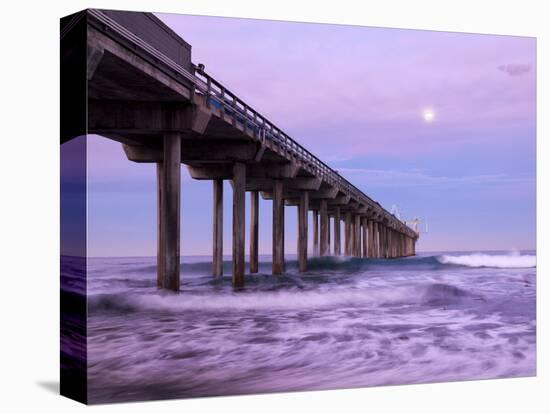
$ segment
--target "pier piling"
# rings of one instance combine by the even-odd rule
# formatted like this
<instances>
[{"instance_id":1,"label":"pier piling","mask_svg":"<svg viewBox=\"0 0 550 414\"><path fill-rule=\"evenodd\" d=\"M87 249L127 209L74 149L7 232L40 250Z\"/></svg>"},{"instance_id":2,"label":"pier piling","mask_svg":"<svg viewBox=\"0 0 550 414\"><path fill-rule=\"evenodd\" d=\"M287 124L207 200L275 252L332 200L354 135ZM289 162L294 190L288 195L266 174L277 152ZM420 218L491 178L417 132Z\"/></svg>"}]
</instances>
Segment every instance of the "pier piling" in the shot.
<instances>
[{"instance_id":1,"label":"pier piling","mask_svg":"<svg viewBox=\"0 0 550 414\"><path fill-rule=\"evenodd\" d=\"M300 195L299 203L298 208L298 253L299 271L304 273L307 269L308 226L309 193L306 191L302 191Z\"/></svg>"},{"instance_id":2,"label":"pier piling","mask_svg":"<svg viewBox=\"0 0 550 414\"><path fill-rule=\"evenodd\" d=\"M328 254L328 237L329 225L328 221L327 200L325 199L321 199L320 204L320 214L321 224L320 231L321 229L320 248L320 256L324 256Z\"/></svg>"},{"instance_id":3,"label":"pier piling","mask_svg":"<svg viewBox=\"0 0 550 414\"><path fill-rule=\"evenodd\" d=\"M242 287L244 283L245 255L245 197L246 175L246 165L243 163L235 163L233 166L233 176L232 180L233 194L233 229L232 252L233 259L232 272L233 287Z\"/></svg>"},{"instance_id":4,"label":"pier piling","mask_svg":"<svg viewBox=\"0 0 550 414\"><path fill-rule=\"evenodd\" d=\"M250 273L257 273L259 265L258 255L259 233L259 195L258 191L251 191L250 194L250 259L249 268L250 266Z\"/></svg>"},{"instance_id":5,"label":"pier piling","mask_svg":"<svg viewBox=\"0 0 550 414\"><path fill-rule=\"evenodd\" d=\"M283 187L283 181L279 179L273 180L273 244L272 248L273 252L272 265L272 274L277 275L282 274L284 270L284 210Z\"/></svg>"},{"instance_id":6,"label":"pier piling","mask_svg":"<svg viewBox=\"0 0 550 414\"><path fill-rule=\"evenodd\" d=\"M219 179L213 181L213 267L212 271L214 276L217 277L222 276L223 272L223 180Z\"/></svg>"}]
</instances>

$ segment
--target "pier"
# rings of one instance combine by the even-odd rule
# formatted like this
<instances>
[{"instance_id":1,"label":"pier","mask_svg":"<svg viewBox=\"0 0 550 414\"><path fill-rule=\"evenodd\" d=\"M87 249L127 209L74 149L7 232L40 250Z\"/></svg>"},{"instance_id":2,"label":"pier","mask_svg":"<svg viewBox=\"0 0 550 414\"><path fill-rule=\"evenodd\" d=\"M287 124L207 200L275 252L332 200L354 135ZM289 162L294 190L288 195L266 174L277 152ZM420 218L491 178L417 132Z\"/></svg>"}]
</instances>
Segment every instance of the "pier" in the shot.
<instances>
[{"instance_id":1,"label":"pier","mask_svg":"<svg viewBox=\"0 0 550 414\"><path fill-rule=\"evenodd\" d=\"M219 278L223 272L223 181L231 182L232 191L232 280L235 287L242 287L246 281L246 274L258 273L259 231L259 197L272 202L272 274L277 275L285 272L285 215L295 208L298 228L297 252L299 272L307 271L309 255L345 255L361 258L390 259L414 255L418 234L313 154L219 81L208 75L203 66L191 63L191 46L152 14L89 9L63 19L61 26L61 58L62 143L79 135L97 134L119 142L129 161L156 164L157 185L157 284L161 288L178 291L180 282L180 231L185 232L185 223L180 223L181 167L187 168L192 179L211 181L213 194L212 219L212 275ZM248 270L245 262L246 244L245 223L250 222ZM312 251L308 251L310 216L313 227ZM250 216L245 218L247 192L249 196ZM83 120L79 110L87 116Z\"/></svg>"}]
</instances>

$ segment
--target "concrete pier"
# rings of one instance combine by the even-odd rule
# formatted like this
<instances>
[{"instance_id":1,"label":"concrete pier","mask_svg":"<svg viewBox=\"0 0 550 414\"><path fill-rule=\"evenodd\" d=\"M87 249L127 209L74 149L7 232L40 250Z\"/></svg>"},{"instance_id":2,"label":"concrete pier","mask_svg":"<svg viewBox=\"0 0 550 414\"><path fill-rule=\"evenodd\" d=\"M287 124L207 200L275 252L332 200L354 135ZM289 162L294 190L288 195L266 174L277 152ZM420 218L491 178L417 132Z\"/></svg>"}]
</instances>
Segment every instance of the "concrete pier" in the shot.
<instances>
[{"instance_id":1,"label":"concrete pier","mask_svg":"<svg viewBox=\"0 0 550 414\"><path fill-rule=\"evenodd\" d=\"M83 134L97 134L120 143L128 160L138 163L155 163L157 167L157 286L177 292L180 287L180 231L185 232L185 225L180 228L181 164L185 165L192 179L211 181L213 188L212 221L212 274L218 278L223 272L223 181L228 180L232 187L232 278L234 286L239 287L245 284L245 214L246 192L250 192L250 273L258 273L259 209L260 197L273 203L272 274L282 274L285 269L284 204L298 208L298 259L300 272L307 270L308 248L308 212L312 211L313 255L329 255L332 241L334 254L366 258L401 257L415 254L418 234L313 154L221 83L206 73L203 67L192 64L191 46L176 35L161 21L152 14L105 11L90 9L84 12L87 17L67 23L61 63L65 73L74 69L77 50L89 50L88 58L83 60L87 83L85 128L77 131L70 120L63 120L62 142ZM62 89L68 91L82 87L67 77ZM87 36L71 36L70 31L79 28ZM340 226L344 220L343 248ZM184 212L184 217L193 216L191 212ZM72 103L64 99L64 108ZM330 216L334 221L332 234Z\"/></svg>"}]
</instances>

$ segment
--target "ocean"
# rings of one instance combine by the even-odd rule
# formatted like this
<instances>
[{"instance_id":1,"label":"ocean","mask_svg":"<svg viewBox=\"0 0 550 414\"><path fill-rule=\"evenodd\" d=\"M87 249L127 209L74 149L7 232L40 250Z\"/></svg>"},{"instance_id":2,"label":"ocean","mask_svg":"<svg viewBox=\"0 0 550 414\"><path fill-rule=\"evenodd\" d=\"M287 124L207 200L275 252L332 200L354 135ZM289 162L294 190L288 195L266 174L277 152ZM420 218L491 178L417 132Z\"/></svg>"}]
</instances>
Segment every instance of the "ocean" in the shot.
<instances>
[{"instance_id":1,"label":"ocean","mask_svg":"<svg viewBox=\"0 0 550 414\"><path fill-rule=\"evenodd\" d=\"M88 292L87 357L89 402L98 403L239 394L310 390L526 376L536 375L536 257L534 252L447 252L420 254L414 257L386 260L330 257L309 259L309 271L300 275L295 259L289 258L284 276L271 276L270 257L260 257L260 274L246 276L246 287L235 291L231 286L231 261L224 262L224 277L215 280L212 275L209 257L183 257L181 268L181 293L160 292L156 286L156 258L92 258L87 261L87 287L71 277L70 260L65 260L62 284L66 292Z\"/></svg>"}]
</instances>

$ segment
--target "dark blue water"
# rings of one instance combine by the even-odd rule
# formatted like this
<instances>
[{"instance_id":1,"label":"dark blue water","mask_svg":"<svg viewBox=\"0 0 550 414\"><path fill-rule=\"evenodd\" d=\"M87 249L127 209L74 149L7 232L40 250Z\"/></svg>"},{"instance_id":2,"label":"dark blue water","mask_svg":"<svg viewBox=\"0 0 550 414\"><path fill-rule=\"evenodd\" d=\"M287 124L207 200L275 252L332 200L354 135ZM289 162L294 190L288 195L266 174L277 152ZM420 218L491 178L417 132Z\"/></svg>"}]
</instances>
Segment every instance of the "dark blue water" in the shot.
<instances>
[{"instance_id":1,"label":"dark blue water","mask_svg":"<svg viewBox=\"0 0 550 414\"><path fill-rule=\"evenodd\" d=\"M90 402L104 402L333 388L536 375L535 257L533 252L519 254L495 253L487 254L449 253L390 260L339 258L310 259L308 273L298 274L295 262L289 261L285 275L272 277L269 258L260 264L260 274L246 277L246 289L236 291L230 286L230 262L225 263L225 277L216 280L211 277L209 258L183 258L180 294L157 291L155 258L98 258L88 260L88 369Z\"/></svg>"}]
</instances>

